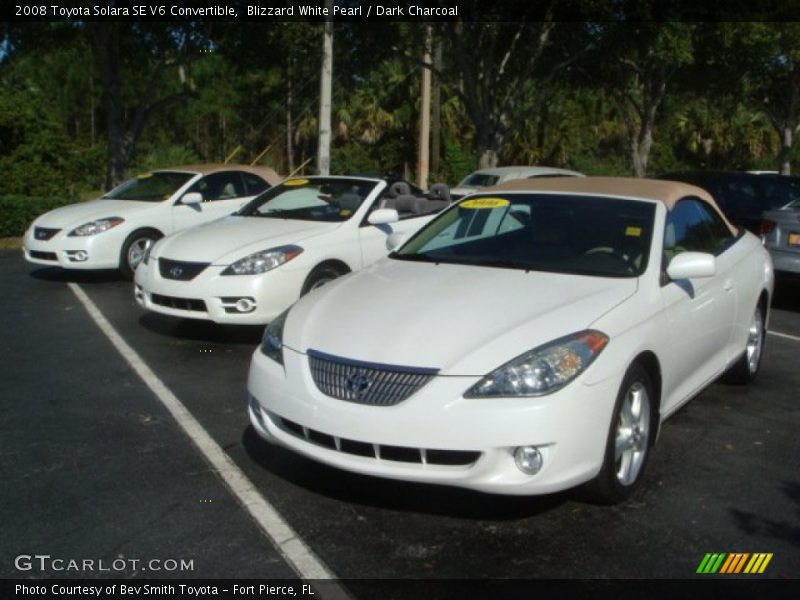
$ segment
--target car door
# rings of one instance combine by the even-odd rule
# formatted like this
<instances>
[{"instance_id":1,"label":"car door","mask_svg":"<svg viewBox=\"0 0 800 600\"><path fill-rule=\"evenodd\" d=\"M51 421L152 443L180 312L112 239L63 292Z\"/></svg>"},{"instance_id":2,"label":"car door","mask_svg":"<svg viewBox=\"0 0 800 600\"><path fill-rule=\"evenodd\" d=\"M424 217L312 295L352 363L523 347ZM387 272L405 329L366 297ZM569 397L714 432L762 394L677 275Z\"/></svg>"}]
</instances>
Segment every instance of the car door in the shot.
<instances>
[{"instance_id":1,"label":"car door","mask_svg":"<svg viewBox=\"0 0 800 600\"><path fill-rule=\"evenodd\" d=\"M687 399L724 369L729 359L730 345L737 308L735 262L733 254L728 250L736 238L709 205L697 198L689 197L679 201L668 214L665 228L663 253L664 269L675 255L688 250L715 254L716 270L715 276L671 281L665 274L661 292L670 340L664 358L665 389L674 391L665 401L665 412L670 412L673 406Z\"/></svg>"},{"instance_id":2,"label":"car door","mask_svg":"<svg viewBox=\"0 0 800 600\"><path fill-rule=\"evenodd\" d=\"M250 194L240 171L221 171L207 175L193 184L185 193L197 192L203 196L203 202L195 204L188 204L176 203L173 208L173 226L175 230L197 225L231 214L252 198L256 194Z\"/></svg>"}]
</instances>

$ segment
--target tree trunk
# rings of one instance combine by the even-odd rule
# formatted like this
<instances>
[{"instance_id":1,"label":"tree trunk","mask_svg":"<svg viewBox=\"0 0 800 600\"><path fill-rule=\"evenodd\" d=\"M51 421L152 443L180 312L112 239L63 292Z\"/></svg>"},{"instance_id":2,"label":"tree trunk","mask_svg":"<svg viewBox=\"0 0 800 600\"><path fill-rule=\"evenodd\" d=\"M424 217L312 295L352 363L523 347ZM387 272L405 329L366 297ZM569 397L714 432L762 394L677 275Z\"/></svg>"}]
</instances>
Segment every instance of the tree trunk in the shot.
<instances>
[{"instance_id":1,"label":"tree trunk","mask_svg":"<svg viewBox=\"0 0 800 600\"><path fill-rule=\"evenodd\" d=\"M431 173L436 177L440 177L441 131L441 85L440 74L442 71L442 45L441 40L437 37L435 42L435 46L433 62L434 66L433 73L433 87L431 105L431 136L430 169Z\"/></svg>"},{"instance_id":2,"label":"tree trunk","mask_svg":"<svg viewBox=\"0 0 800 600\"><path fill-rule=\"evenodd\" d=\"M289 174L294 171L293 148L293 127L292 123L293 119L292 112L293 97L292 84L293 71L291 57L287 69L287 87L286 110L286 141L287 169L286 173Z\"/></svg>"},{"instance_id":3,"label":"tree trunk","mask_svg":"<svg viewBox=\"0 0 800 600\"><path fill-rule=\"evenodd\" d=\"M643 124L640 132L632 132L632 141L631 145L633 169L634 176L640 178L646 177L650 151L652 146L652 125L648 124Z\"/></svg>"},{"instance_id":4,"label":"tree trunk","mask_svg":"<svg viewBox=\"0 0 800 600\"><path fill-rule=\"evenodd\" d=\"M793 144L793 129L789 124L784 124L780 130L780 134L781 146L779 156L779 171L781 175L791 175L791 152Z\"/></svg>"}]
</instances>

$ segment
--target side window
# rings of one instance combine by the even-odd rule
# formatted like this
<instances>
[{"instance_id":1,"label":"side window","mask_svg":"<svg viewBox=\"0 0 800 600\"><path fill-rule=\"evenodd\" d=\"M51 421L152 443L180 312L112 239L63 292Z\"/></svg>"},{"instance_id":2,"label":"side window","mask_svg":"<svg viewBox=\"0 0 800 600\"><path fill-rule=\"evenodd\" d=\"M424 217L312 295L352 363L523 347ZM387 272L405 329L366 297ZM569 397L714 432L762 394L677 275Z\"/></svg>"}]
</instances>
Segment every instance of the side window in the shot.
<instances>
[{"instance_id":1,"label":"side window","mask_svg":"<svg viewBox=\"0 0 800 600\"><path fill-rule=\"evenodd\" d=\"M219 200L233 199L246 196L242 179L239 172L227 171L208 175L196 183L189 191L192 192L198 192L202 194L204 203Z\"/></svg>"},{"instance_id":2,"label":"side window","mask_svg":"<svg viewBox=\"0 0 800 600\"><path fill-rule=\"evenodd\" d=\"M723 252L735 242L736 237L731 231L716 211L706 204L702 202L697 202L698 208L703 214L710 233L712 244L711 252L715 255L719 255Z\"/></svg>"},{"instance_id":3,"label":"side window","mask_svg":"<svg viewBox=\"0 0 800 600\"><path fill-rule=\"evenodd\" d=\"M247 195L250 196L258 194L270 187L268 183L259 177L253 174L244 172L242 174L246 184L247 191Z\"/></svg>"},{"instance_id":4,"label":"side window","mask_svg":"<svg viewBox=\"0 0 800 600\"><path fill-rule=\"evenodd\" d=\"M670 212L666 221L664 240L664 254L666 263L676 255L686 251L706 252L718 255L733 243L735 237L715 212L706 204L699 199L687 198L679 201Z\"/></svg>"}]
</instances>

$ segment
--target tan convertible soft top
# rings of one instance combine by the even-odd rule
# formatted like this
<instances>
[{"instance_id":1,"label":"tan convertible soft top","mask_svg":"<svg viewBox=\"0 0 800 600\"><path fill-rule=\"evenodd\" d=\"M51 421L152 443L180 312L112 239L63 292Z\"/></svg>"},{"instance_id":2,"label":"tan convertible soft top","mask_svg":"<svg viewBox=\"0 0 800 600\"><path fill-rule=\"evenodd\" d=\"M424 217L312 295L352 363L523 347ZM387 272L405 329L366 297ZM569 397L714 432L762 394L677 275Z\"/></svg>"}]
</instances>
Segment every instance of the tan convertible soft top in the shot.
<instances>
[{"instance_id":1,"label":"tan convertible soft top","mask_svg":"<svg viewBox=\"0 0 800 600\"><path fill-rule=\"evenodd\" d=\"M626 177L539 177L528 179L513 180L492 187L481 189L480 194L495 192L525 191L534 192L538 191L597 195L632 198L647 199L664 203L669 211L680 200L689 196L700 198L715 209L734 234L738 229L730 223L711 195L703 189L687 183L673 181Z\"/></svg>"},{"instance_id":2,"label":"tan convertible soft top","mask_svg":"<svg viewBox=\"0 0 800 600\"><path fill-rule=\"evenodd\" d=\"M201 173L205 175L221 171L242 171L256 174L273 186L281 182L283 178L272 169L268 167L236 164L219 164L210 163L202 164L186 165L156 169L153 171L180 171L197 173Z\"/></svg>"}]
</instances>

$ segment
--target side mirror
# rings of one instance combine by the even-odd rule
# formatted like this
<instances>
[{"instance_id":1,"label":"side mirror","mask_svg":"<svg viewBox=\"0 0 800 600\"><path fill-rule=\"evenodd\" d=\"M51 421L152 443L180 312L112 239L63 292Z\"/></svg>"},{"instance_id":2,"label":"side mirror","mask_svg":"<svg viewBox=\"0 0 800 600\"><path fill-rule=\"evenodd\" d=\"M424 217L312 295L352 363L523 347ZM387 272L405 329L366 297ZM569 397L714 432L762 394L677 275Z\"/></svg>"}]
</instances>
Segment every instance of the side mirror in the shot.
<instances>
[{"instance_id":1,"label":"side mirror","mask_svg":"<svg viewBox=\"0 0 800 600\"><path fill-rule=\"evenodd\" d=\"M183 204L190 205L199 204L203 202L203 197L201 193L197 192L191 192L184 194L181 198L180 203Z\"/></svg>"},{"instance_id":2,"label":"side mirror","mask_svg":"<svg viewBox=\"0 0 800 600\"><path fill-rule=\"evenodd\" d=\"M712 254L699 252L691 252L687 251L674 256L669 263L667 270L667 275L673 280L697 278L705 278L714 276L716 272L715 262L715 258Z\"/></svg>"},{"instance_id":3,"label":"side mirror","mask_svg":"<svg viewBox=\"0 0 800 600\"><path fill-rule=\"evenodd\" d=\"M373 211L368 217L367 222L373 225L380 225L393 223L399 221L399 214L396 209L386 208L380 208Z\"/></svg>"},{"instance_id":4,"label":"side mirror","mask_svg":"<svg viewBox=\"0 0 800 600\"><path fill-rule=\"evenodd\" d=\"M407 237L407 233L403 232L393 232L387 236L386 243L386 247L389 252L393 251L399 247L405 242Z\"/></svg>"}]
</instances>

